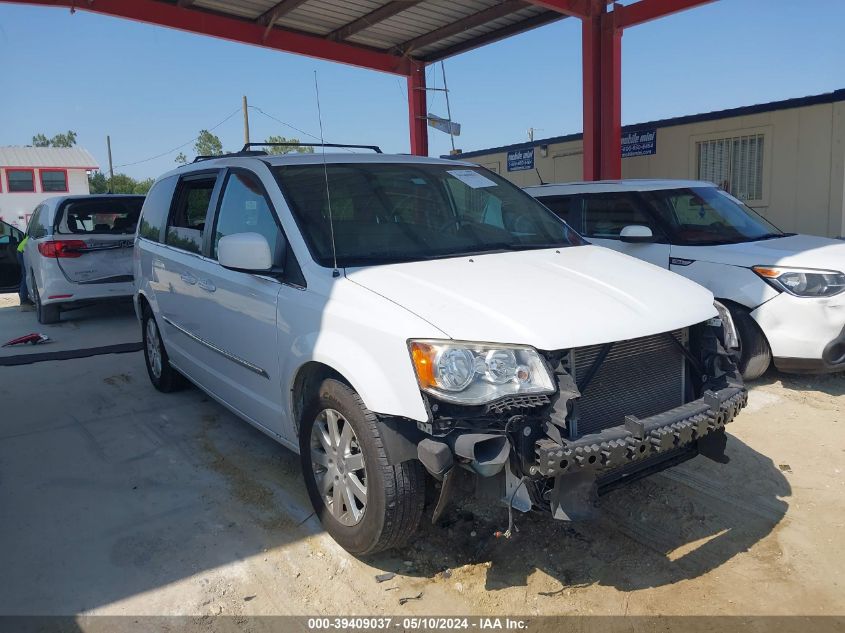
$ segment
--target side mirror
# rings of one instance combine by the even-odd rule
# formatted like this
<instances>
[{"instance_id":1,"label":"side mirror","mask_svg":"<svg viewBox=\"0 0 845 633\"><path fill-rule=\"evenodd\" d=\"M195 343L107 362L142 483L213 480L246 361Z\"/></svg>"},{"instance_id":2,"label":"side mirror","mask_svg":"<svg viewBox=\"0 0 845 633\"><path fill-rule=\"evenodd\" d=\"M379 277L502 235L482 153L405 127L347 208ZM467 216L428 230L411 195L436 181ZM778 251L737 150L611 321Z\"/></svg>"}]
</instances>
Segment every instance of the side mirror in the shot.
<instances>
[{"instance_id":1,"label":"side mirror","mask_svg":"<svg viewBox=\"0 0 845 633\"><path fill-rule=\"evenodd\" d=\"M269 243L263 235L257 233L250 232L227 235L221 238L218 244L218 261L223 267L241 272L258 273L266 273L271 271L273 267L273 259Z\"/></svg>"},{"instance_id":2,"label":"side mirror","mask_svg":"<svg viewBox=\"0 0 845 633\"><path fill-rule=\"evenodd\" d=\"M629 243L650 243L655 241L652 231L649 227L640 225L630 225L623 228L620 233L620 237L621 241Z\"/></svg>"}]
</instances>

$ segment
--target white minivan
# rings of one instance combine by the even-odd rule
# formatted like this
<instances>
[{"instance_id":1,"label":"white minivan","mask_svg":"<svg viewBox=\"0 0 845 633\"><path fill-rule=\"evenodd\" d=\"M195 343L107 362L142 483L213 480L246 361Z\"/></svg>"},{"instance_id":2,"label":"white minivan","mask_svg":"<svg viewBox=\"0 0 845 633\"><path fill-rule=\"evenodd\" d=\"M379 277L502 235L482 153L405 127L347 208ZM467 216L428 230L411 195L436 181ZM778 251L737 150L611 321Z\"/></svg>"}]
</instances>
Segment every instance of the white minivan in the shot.
<instances>
[{"instance_id":1,"label":"white minivan","mask_svg":"<svg viewBox=\"0 0 845 633\"><path fill-rule=\"evenodd\" d=\"M732 195L707 182L674 180L624 180L542 185L525 189L592 242L667 268L707 287L730 311L737 328L740 348L739 366L746 381L761 376L773 360L776 367L785 372L845 372L845 244L841 240L783 232Z\"/></svg>"},{"instance_id":2,"label":"white minivan","mask_svg":"<svg viewBox=\"0 0 845 633\"><path fill-rule=\"evenodd\" d=\"M316 512L328 532L351 553L366 554L402 544L415 531L424 510L426 481L442 482L431 516L435 521L458 490L474 483L478 496L522 511L541 510L568 521L592 515L596 497L611 488L702 454L724 462L725 426L747 402L728 342L733 336L730 316L706 288L627 256L589 244L541 204L500 177L472 164L427 158L353 153L270 156L260 151L245 151L184 166L159 177L144 202L134 254L137 312L141 322L148 375L157 390L171 392L186 378L239 416L301 456L305 484Z\"/></svg>"},{"instance_id":3,"label":"white minivan","mask_svg":"<svg viewBox=\"0 0 845 633\"><path fill-rule=\"evenodd\" d=\"M128 300L133 294L132 254L138 219L144 199L144 195L112 194L62 196L46 199L36 207L28 224L24 259L26 266L27 290L35 306L37 319L41 324L51 324L60 321L62 311L109 300Z\"/></svg>"}]
</instances>

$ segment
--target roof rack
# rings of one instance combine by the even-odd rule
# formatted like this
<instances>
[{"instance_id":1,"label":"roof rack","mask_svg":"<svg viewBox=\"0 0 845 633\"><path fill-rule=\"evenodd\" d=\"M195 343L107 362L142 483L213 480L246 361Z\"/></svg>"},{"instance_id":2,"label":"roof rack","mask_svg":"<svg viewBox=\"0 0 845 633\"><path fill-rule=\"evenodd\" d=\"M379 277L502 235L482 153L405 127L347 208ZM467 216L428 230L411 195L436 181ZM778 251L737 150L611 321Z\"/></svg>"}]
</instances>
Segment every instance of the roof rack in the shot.
<instances>
[{"instance_id":1,"label":"roof rack","mask_svg":"<svg viewBox=\"0 0 845 633\"><path fill-rule=\"evenodd\" d=\"M379 146L373 145L342 144L336 143L286 142L260 142L258 143L247 143L244 145L241 153L250 151L251 147L314 147L337 148L362 149L368 149L380 154L383 153Z\"/></svg>"},{"instance_id":2,"label":"roof rack","mask_svg":"<svg viewBox=\"0 0 845 633\"><path fill-rule=\"evenodd\" d=\"M209 160L233 157L266 156L267 152L260 150L244 150L242 151L226 153L218 155L198 155L192 162L194 163Z\"/></svg>"}]
</instances>

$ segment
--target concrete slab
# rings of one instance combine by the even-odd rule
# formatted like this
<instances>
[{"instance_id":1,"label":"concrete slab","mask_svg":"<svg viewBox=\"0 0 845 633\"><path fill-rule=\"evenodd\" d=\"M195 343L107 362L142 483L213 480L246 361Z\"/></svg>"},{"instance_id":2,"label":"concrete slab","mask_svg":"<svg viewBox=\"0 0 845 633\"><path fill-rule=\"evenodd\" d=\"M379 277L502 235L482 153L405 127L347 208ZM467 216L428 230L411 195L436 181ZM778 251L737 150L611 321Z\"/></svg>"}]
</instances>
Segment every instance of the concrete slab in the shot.
<instances>
[{"instance_id":1,"label":"concrete slab","mask_svg":"<svg viewBox=\"0 0 845 633\"><path fill-rule=\"evenodd\" d=\"M74 358L106 353L134 351L141 349L141 334L131 301L95 305L61 313L61 322L53 325L38 324L34 310L19 307L17 295L0 295L0 345L11 339L35 332L42 333L50 338L49 342L37 345L26 344L9 347L0 347L0 366L15 365L59 358Z\"/></svg>"}]
</instances>

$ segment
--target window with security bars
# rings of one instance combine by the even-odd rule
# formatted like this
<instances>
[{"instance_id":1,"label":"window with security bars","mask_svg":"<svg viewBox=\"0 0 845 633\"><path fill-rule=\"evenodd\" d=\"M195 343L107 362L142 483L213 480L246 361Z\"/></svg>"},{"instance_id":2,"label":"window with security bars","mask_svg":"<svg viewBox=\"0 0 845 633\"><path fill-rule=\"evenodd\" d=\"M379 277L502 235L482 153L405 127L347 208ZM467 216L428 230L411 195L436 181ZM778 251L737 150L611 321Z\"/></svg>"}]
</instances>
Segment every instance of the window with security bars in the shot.
<instances>
[{"instance_id":1,"label":"window with security bars","mask_svg":"<svg viewBox=\"0 0 845 633\"><path fill-rule=\"evenodd\" d=\"M762 181L764 138L763 133L697 142L698 168L698 179L713 182L741 200L761 200L763 196L763 185Z\"/></svg>"}]
</instances>

